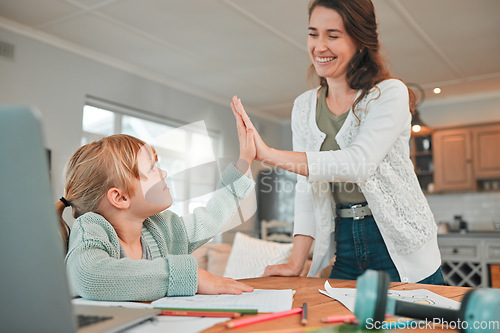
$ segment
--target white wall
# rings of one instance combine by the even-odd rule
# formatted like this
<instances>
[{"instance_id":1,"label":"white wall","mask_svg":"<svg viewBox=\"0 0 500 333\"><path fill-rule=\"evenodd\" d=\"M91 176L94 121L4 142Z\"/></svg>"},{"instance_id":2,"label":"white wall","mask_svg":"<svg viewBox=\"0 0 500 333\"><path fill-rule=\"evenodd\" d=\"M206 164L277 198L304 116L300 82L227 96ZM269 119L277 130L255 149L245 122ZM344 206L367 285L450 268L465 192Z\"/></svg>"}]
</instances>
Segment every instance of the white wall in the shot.
<instances>
[{"instance_id":1,"label":"white wall","mask_svg":"<svg viewBox=\"0 0 500 333\"><path fill-rule=\"evenodd\" d=\"M434 127L451 126L475 123L484 123L496 121L500 121L500 91L473 95L463 96L437 101L432 101L424 102L421 108L419 108L422 120L429 126Z\"/></svg>"},{"instance_id":2,"label":"white wall","mask_svg":"<svg viewBox=\"0 0 500 333\"><path fill-rule=\"evenodd\" d=\"M54 200L63 195L63 181L62 177L64 166L71 154L79 147L82 133L82 112L87 94L187 123L204 120L208 128L221 133L224 144L224 157L237 159L239 150L238 141L234 118L229 106L230 101L224 106L111 67L95 61L6 30L0 29L0 40L15 44L15 60L11 61L0 58L0 104L18 104L36 106L42 113L46 147L52 150L52 156ZM278 148L282 147L282 131L289 131L286 126L254 117L258 124L262 135L270 145Z\"/></svg>"},{"instance_id":3,"label":"white wall","mask_svg":"<svg viewBox=\"0 0 500 333\"><path fill-rule=\"evenodd\" d=\"M471 192L466 193L444 194L437 194L427 195L428 201L437 223L442 222L448 222L453 224L453 219L455 215L463 215L463 220L468 223L469 230L474 231L483 230L495 230L495 224L500 222L500 192L481 193Z\"/></svg>"}]
</instances>

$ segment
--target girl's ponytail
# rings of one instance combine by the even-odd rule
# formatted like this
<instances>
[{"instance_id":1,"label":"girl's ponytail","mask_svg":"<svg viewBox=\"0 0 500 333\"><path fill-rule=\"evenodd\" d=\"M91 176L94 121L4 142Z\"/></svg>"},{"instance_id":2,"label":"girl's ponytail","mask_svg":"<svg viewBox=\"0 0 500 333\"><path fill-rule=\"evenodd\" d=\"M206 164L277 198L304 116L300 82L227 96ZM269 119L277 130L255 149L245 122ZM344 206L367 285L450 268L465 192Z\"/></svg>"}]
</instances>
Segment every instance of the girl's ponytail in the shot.
<instances>
[{"instance_id":1,"label":"girl's ponytail","mask_svg":"<svg viewBox=\"0 0 500 333\"><path fill-rule=\"evenodd\" d=\"M63 198L62 198L55 203L56 213L58 217L61 235L63 242L64 250L66 254L68 247L70 229L68 225L63 218L63 213L64 209L68 206L67 201ZM66 203L61 200L62 199L67 202Z\"/></svg>"}]
</instances>

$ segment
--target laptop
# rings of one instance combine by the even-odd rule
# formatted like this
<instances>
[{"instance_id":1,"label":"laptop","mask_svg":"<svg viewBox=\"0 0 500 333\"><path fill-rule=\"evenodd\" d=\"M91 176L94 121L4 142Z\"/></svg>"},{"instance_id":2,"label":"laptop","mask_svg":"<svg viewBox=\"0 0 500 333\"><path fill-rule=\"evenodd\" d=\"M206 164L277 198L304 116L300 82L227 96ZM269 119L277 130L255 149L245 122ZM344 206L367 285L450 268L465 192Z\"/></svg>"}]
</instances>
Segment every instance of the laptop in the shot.
<instances>
[{"instance_id":1,"label":"laptop","mask_svg":"<svg viewBox=\"0 0 500 333\"><path fill-rule=\"evenodd\" d=\"M39 113L31 108L0 106L0 296L0 330L4 332L45 332L49 333L64 332L117 332L149 319L158 314L160 310L112 307L72 305L65 271L63 245L53 203L47 157L43 144ZM77 326L77 317L83 315L106 317L107 319L79 328Z\"/></svg>"}]
</instances>

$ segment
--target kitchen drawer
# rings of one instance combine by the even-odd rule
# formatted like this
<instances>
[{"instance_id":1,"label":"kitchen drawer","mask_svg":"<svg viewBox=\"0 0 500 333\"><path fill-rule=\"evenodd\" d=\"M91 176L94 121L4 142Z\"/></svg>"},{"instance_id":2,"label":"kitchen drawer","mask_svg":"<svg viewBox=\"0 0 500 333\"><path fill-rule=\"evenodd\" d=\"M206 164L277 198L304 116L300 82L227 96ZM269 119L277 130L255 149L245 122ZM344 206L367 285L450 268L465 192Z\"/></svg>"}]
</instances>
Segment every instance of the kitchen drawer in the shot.
<instances>
[{"instance_id":1,"label":"kitchen drawer","mask_svg":"<svg viewBox=\"0 0 500 333\"><path fill-rule=\"evenodd\" d=\"M491 261L500 262L500 243L499 245L487 244L486 255L487 253L487 261Z\"/></svg>"},{"instance_id":2,"label":"kitchen drawer","mask_svg":"<svg viewBox=\"0 0 500 333\"><path fill-rule=\"evenodd\" d=\"M440 245L440 249L443 259L452 260L457 260L461 261L464 260L479 259L478 247L475 245Z\"/></svg>"},{"instance_id":3,"label":"kitchen drawer","mask_svg":"<svg viewBox=\"0 0 500 333\"><path fill-rule=\"evenodd\" d=\"M491 287L496 288L500 288L500 265L496 264L498 265L490 265L490 283Z\"/></svg>"}]
</instances>

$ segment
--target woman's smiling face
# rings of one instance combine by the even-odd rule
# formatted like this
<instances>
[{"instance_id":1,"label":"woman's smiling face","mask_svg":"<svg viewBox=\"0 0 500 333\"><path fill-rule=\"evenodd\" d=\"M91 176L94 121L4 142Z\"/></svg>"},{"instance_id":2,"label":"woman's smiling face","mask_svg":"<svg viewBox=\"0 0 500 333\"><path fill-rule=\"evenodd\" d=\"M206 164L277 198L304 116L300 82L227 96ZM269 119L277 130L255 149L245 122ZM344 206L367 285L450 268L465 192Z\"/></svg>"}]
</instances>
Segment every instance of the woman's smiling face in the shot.
<instances>
[{"instance_id":1,"label":"woman's smiling face","mask_svg":"<svg viewBox=\"0 0 500 333\"><path fill-rule=\"evenodd\" d=\"M307 44L310 57L317 73L321 77L335 79L345 77L349 63L358 50L357 42L346 32L341 15L335 10L320 6L317 6L311 13L309 25L309 35Z\"/></svg>"}]
</instances>

